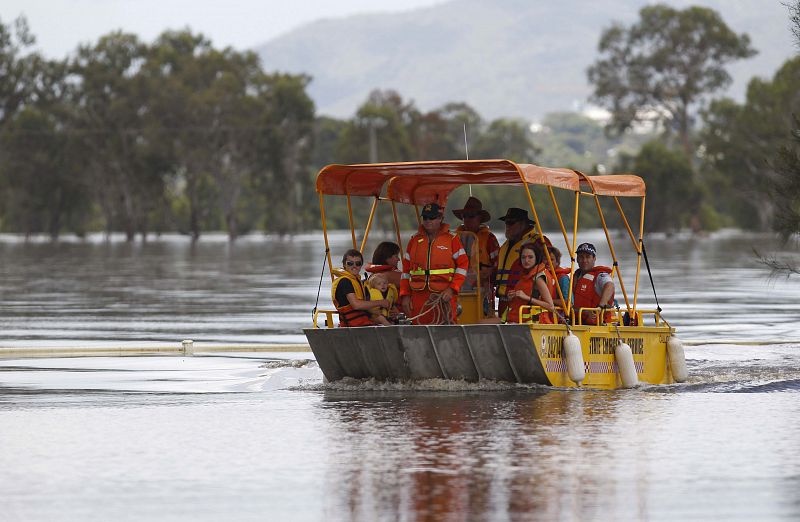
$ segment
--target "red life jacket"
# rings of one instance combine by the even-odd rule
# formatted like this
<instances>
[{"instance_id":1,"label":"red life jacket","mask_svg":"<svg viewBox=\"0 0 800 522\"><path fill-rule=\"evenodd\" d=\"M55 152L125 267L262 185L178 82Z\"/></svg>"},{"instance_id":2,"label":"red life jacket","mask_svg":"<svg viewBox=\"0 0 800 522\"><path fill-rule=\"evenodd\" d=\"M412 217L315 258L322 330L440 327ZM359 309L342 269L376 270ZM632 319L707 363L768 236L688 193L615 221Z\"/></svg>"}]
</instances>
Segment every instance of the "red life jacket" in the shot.
<instances>
[{"instance_id":1,"label":"red life jacket","mask_svg":"<svg viewBox=\"0 0 800 522\"><path fill-rule=\"evenodd\" d=\"M595 266L590 270L582 274L573 281L574 307L575 311L581 308L595 308L599 306L600 296L595 290L595 279L601 273L611 274L613 269L603 266ZM582 317L582 324L596 324L596 321L591 321L587 312ZM614 320L614 312L607 312L604 319L606 323ZM613 302L613 291L609 299L609 303Z\"/></svg>"},{"instance_id":2,"label":"red life jacket","mask_svg":"<svg viewBox=\"0 0 800 522\"><path fill-rule=\"evenodd\" d=\"M334 275L337 276L333 282L331 290L333 302L339 314L340 323L340 327L372 326L375 324L370 318L369 312L365 310L355 310L347 300L345 303L339 303L336 298L336 291L339 284L345 279L349 280L352 284L357 299L365 300L365 294L364 287L361 281L350 273L344 270L334 269Z\"/></svg>"},{"instance_id":3,"label":"red life jacket","mask_svg":"<svg viewBox=\"0 0 800 522\"><path fill-rule=\"evenodd\" d=\"M364 267L366 272L373 273L380 273L398 270L396 266L386 265L379 265L369 264Z\"/></svg>"}]
</instances>

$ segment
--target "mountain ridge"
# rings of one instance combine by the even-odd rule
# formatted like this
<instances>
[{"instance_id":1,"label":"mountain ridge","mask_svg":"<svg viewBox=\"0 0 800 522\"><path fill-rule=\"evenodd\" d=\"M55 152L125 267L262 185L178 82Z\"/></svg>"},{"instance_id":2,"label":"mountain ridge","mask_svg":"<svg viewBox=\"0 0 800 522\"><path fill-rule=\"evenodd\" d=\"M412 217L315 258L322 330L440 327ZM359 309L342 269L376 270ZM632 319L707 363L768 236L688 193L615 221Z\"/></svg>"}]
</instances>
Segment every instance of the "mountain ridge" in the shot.
<instances>
[{"instance_id":1,"label":"mountain ridge","mask_svg":"<svg viewBox=\"0 0 800 522\"><path fill-rule=\"evenodd\" d=\"M430 110L448 102L465 101L486 118L515 117L535 120L552 111L574 110L585 103L591 91L584 72L597 56L596 48L600 33L616 21L629 25L638 19L638 11L648 0L596 0L588 14L581 0L562 0L556 4L531 3L519 0L499 0L489 3L473 0L455 0L396 13L365 13L342 18L328 18L311 22L255 48L266 69L308 74L313 78L308 90L321 114L342 118L350 117L373 89L396 89L406 100L413 100L420 109ZM765 5L764 0L740 0L735 3L718 0L673 0L666 3L678 9L698 4L716 9L735 32L749 34L759 55L729 67L735 85L726 94L741 100L751 76L771 76L793 52L787 9L778 2Z\"/></svg>"}]
</instances>

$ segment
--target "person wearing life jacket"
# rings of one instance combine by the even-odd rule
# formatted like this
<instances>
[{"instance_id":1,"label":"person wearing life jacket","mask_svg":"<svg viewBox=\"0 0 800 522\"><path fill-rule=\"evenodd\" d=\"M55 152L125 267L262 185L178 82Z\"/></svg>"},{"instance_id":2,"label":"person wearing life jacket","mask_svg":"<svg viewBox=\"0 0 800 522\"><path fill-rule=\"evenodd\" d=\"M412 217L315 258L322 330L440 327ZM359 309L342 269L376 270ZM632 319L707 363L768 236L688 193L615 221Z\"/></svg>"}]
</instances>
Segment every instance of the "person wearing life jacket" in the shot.
<instances>
[{"instance_id":1,"label":"person wearing life jacket","mask_svg":"<svg viewBox=\"0 0 800 522\"><path fill-rule=\"evenodd\" d=\"M604 266L595 266L596 258L596 247L590 243L581 243L576 251L579 268L575 271L573 282L574 308L577 312L582 308L613 307L615 285L611 277L612 269ZM581 324L598 325L597 311L584 311L581 315ZM604 322L609 323L614 320L614 312L605 312Z\"/></svg>"},{"instance_id":2,"label":"person wearing life jacket","mask_svg":"<svg viewBox=\"0 0 800 522\"><path fill-rule=\"evenodd\" d=\"M389 302L385 300L370 301L360 278L360 274L363 263L363 255L357 250L351 249L344 253L342 260L343 269L333 269L335 278L332 285L331 292L333 302L339 314L339 327L372 326L379 324L390 325L389 321L381 315L375 318L371 317L369 310L376 307L390 307Z\"/></svg>"},{"instance_id":3,"label":"person wearing life jacket","mask_svg":"<svg viewBox=\"0 0 800 522\"><path fill-rule=\"evenodd\" d=\"M381 273L385 275L389 283L395 287L395 290L399 290L402 271L398 269L398 263L400 259L401 248L398 244L388 241L380 243L375 249L372 256L372 262L365 265L365 271L370 274Z\"/></svg>"},{"instance_id":4,"label":"person wearing life jacket","mask_svg":"<svg viewBox=\"0 0 800 522\"><path fill-rule=\"evenodd\" d=\"M556 286L561 289L561 294L565 300L570 298L571 294L569 291L571 269L567 267L561 267L561 251L557 248L552 246L548 248L555 270L556 283L551 290L554 304L558 309L565 312L567 308L558 293Z\"/></svg>"},{"instance_id":5,"label":"person wearing life jacket","mask_svg":"<svg viewBox=\"0 0 800 522\"><path fill-rule=\"evenodd\" d=\"M498 255L498 263L496 273L496 294L499 300L498 313L502 315L508 305L509 299L506 294L507 290L515 285L522 270L519 260L519 251L521 245L529 242L533 243L542 241L548 246L552 245L548 238L540 236L534 229L535 222L529 218L527 210L511 207L507 211L505 216L499 218L505 225L505 232L506 240L500 248Z\"/></svg>"},{"instance_id":6,"label":"person wearing life jacket","mask_svg":"<svg viewBox=\"0 0 800 522\"><path fill-rule=\"evenodd\" d=\"M385 308L374 308L369 311L374 315L380 314L389 319L397 315L397 311L394 305L397 301L398 297L398 291L395 286L389 283L385 273L373 273L367 280L364 286L368 289L370 301L379 301L383 299L389 301L389 306Z\"/></svg>"},{"instance_id":7,"label":"person wearing life jacket","mask_svg":"<svg viewBox=\"0 0 800 522\"><path fill-rule=\"evenodd\" d=\"M520 247L519 261L521 266L521 271L515 285L506 292L509 299L505 320L506 323L520 323L520 309L524 306L539 306L549 311L533 316L533 320L543 324L553 324L554 305L550 289L555 287L555 281L547 265L547 261L544 256L544 251L539 244L527 243Z\"/></svg>"},{"instance_id":8,"label":"person wearing life jacket","mask_svg":"<svg viewBox=\"0 0 800 522\"><path fill-rule=\"evenodd\" d=\"M478 266L470 266L466 280L460 291L470 291L480 284L482 295L484 299L484 315L489 316L494 312L494 301L492 280L497 266L497 258L500 247L496 237L485 223L491 219L490 213L482 208L482 202L477 198L470 196L462 209L456 209L452 211L455 216L463 222L456 231L472 264L472 257L473 248L477 248Z\"/></svg>"},{"instance_id":9,"label":"person wearing life jacket","mask_svg":"<svg viewBox=\"0 0 800 522\"><path fill-rule=\"evenodd\" d=\"M403 310L413 320L414 324L455 324L457 311L457 295L466 278L469 260L458 237L449 232L449 225L443 222L443 208L435 202L424 205L421 215L422 222L417 233L409 240L403 259L403 271L400 289L400 297ZM450 317L443 316L438 305L439 301L433 300L434 296L442 301L450 303Z\"/></svg>"}]
</instances>

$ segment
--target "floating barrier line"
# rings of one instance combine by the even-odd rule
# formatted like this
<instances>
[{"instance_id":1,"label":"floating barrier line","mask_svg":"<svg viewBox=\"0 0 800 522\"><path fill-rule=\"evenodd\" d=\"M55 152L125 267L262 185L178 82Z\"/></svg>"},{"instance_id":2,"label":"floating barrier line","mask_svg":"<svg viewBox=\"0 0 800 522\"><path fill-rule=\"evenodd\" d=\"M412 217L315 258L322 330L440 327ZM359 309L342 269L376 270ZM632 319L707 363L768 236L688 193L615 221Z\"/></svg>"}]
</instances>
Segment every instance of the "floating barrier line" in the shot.
<instances>
[{"instance_id":1,"label":"floating barrier line","mask_svg":"<svg viewBox=\"0 0 800 522\"><path fill-rule=\"evenodd\" d=\"M72 347L45 347L41 346L25 347L0 347L0 359L39 357L98 357L121 356L170 355L185 355L184 347L178 342L173 345L137 346L118 346L110 345L106 346ZM274 353L285 352L310 352L310 346L306 344L281 344L203 345L202 343L193 345L194 354L226 352L270 352Z\"/></svg>"},{"instance_id":2,"label":"floating barrier line","mask_svg":"<svg viewBox=\"0 0 800 522\"><path fill-rule=\"evenodd\" d=\"M682 344L694 346L703 345L725 345L750 346L772 345L795 344L800 344L800 339L772 339L740 340L734 339L710 339L706 340L702 339L688 340L682 340Z\"/></svg>"},{"instance_id":3,"label":"floating barrier line","mask_svg":"<svg viewBox=\"0 0 800 522\"><path fill-rule=\"evenodd\" d=\"M118 346L110 345L106 346L72 347L68 346L54 347L35 346L31 347L6 347L0 346L0 359L46 357L101 357L162 355L179 356L187 355L183 347L179 342L171 345L137 346ZM193 354L203 354L233 352L261 352L268 353L311 352L309 344L272 344L204 345L202 343L193 345ZM800 344L800 339L769 339L747 340L725 339L695 339L682 341L685 346L719 345L754 346L796 344Z\"/></svg>"}]
</instances>

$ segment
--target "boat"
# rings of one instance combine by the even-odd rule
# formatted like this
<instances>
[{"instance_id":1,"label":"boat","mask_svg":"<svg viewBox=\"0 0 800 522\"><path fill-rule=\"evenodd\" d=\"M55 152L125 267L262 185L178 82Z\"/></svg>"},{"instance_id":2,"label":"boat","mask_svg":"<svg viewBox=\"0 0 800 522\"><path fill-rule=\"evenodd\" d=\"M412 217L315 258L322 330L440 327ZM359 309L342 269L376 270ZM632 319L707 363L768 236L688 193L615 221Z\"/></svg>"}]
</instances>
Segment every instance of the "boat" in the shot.
<instances>
[{"instance_id":1,"label":"boat","mask_svg":"<svg viewBox=\"0 0 800 522\"><path fill-rule=\"evenodd\" d=\"M686 381L687 373L683 346L660 309L643 309L638 306L641 261L646 255L643 238L646 183L638 176L627 174L589 176L576 170L517 163L509 160L460 160L342 165L336 164L324 167L316 178L328 270L334 274L324 198L337 197L346 199L353 248L364 251L378 208L390 206L397 243L403 248L397 209L402 206L413 207L420 222L420 207L432 202L444 206L452 191L463 185L506 185L524 191L539 235L544 236L536 203L532 187L539 187L535 198L548 200L556 216L574 275L581 199L593 199L613 261L612 277L622 299L608 324L601 319L598 325L581 324L582 310L573 310L570 295L560 296L567 305L561 312L566 321L556 324L541 324L530 320L517 324L485 324L480 285L471 291L460 291L458 324L378 326L335 328L336 310L314 309L312 327L303 330L327 382L348 378L399 381L438 379L473 381L489 380L549 386L600 389L631 388L642 384L663 385ZM625 283L616 250L600 200L606 198L614 202L633 250L637 257L631 293ZM353 198L366 198L373 201L359 243L353 210ZM568 191L573 221L569 231L558 204L557 191ZM638 226L631 228L621 198L638 198ZM543 310L533 307L521 307L520 317L533 317ZM476 266L477 252L470 252L470 269ZM548 266L554 274L553 262L548 253ZM595 309L602 319L603 310Z\"/></svg>"}]
</instances>

